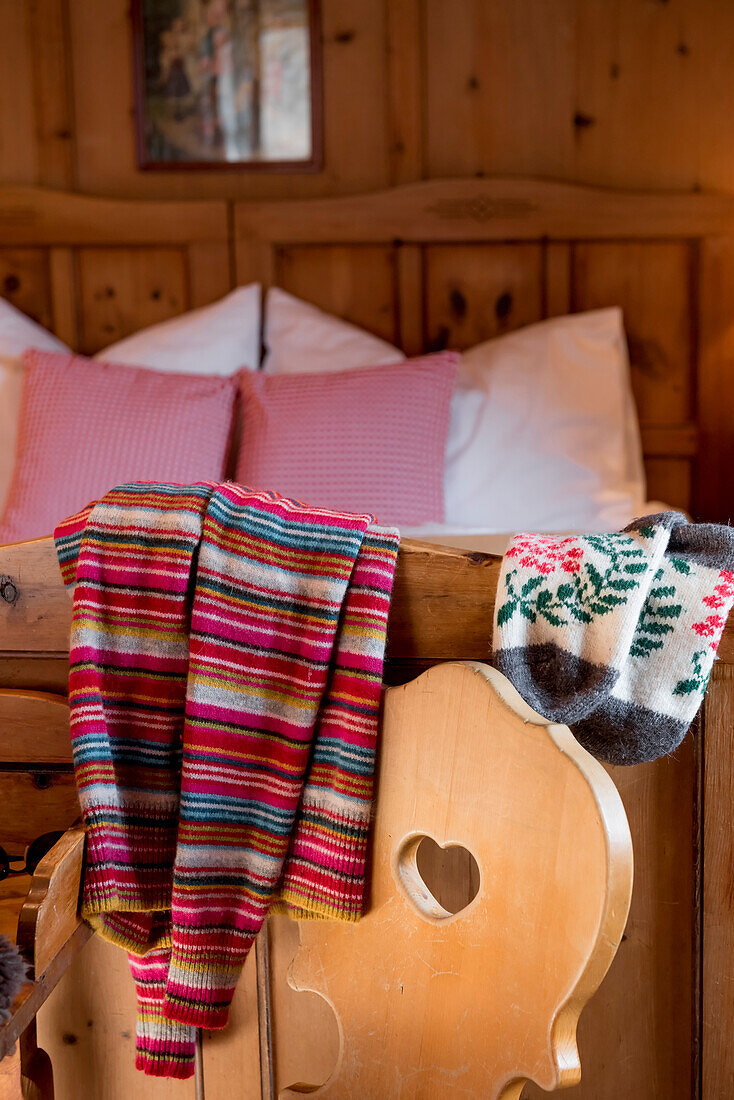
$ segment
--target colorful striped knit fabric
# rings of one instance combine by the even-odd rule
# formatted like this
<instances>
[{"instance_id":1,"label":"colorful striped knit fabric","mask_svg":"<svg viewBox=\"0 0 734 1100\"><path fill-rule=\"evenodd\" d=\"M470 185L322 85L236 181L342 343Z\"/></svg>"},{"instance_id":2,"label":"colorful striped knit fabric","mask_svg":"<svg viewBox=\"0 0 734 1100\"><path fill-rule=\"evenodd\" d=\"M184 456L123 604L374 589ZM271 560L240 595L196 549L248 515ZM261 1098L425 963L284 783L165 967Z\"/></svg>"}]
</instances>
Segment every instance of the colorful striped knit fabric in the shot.
<instances>
[{"instance_id":1,"label":"colorful striped knit fabric","mask_svg":"<svg viewBox=\"0 0 734 1100\"><path fill-rule=\"evenodd\" d=\"M134 485L120 487L57 528L56 541L64 580L76 584L71 637L70 701L75 768L89 840L82 911L101 933L129 950L140 1003L137 1065L150 1074L184 1077L191 1075L195 1027L224 1027L237 977L259 928L273 903L296 915L355 920L361 915L385 636L398 544L397 532L372 525L372 518L310 508L268 492L254 492L235 484L190 486Z\"/></svg>"}]
</instances>

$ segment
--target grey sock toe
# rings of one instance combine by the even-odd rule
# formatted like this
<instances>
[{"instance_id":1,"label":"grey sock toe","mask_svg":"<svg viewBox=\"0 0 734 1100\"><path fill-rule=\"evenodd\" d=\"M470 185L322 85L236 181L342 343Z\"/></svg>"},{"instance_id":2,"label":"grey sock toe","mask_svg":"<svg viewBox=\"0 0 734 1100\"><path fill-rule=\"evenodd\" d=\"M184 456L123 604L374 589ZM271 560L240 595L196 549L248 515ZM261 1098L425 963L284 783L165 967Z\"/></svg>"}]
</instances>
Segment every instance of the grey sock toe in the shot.
<instances>
[{"instance_id":1,"label":"grey sock toe","mask_svg":"<svg viewBox=\"0 0 734 1100\"><path fill-rule=\"evenodd\" d=\"M671 753L679 746L689 726L675 719L667 717L634 703L622 701L609 696L593 714L576 724L572 724L572 732L581 745L596 758L614 765L631 765L650 761Z\"/></svg>"},{"instance_id":2,"label":"grey sock toe","mask_svg":"<svg viewBox=\"0 0 734 1100\"><path fill-rule=\"evenodd\" d=\"M549 721L571 724L585 718L601 704L616 683L618 672L608 666L595 664L574 656L551 642L499 650L493 657L493 665L508 678L528 704Z\"/></svg>"}]
</instances>

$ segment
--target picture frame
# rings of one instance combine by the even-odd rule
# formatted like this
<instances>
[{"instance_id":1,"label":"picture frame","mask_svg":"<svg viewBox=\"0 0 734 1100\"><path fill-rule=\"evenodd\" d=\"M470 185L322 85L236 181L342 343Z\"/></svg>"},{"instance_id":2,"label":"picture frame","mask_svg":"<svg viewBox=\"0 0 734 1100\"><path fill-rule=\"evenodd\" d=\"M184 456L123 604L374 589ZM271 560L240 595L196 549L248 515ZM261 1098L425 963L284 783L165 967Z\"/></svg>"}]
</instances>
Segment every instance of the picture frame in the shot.
<instances>
[{"instance_id":1,"label":"picture frame","mask_svg":"<svg viewBox=\"0 0 734 1100\"><path fill-rule=\"evenodd\" d=\"M321 15L319 0L132 0L131 14L134 69L137 163L142 170L220 169L279 172L314 172L323 167Z\"/></svg>"}]
</instances>

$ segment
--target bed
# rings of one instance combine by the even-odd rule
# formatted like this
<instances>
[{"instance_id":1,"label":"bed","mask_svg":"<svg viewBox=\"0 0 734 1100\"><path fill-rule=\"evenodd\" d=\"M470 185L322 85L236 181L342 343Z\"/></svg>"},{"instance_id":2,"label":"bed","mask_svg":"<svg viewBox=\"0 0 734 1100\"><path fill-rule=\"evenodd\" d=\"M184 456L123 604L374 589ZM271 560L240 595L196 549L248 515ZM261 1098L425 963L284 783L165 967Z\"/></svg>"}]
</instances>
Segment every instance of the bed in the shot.
<instances>
[{"instance_id":1,"label":"bed","mask_svg":"<svg viewBox=\"0 0 734 1100\"><path fill-rule=\"evenodd\" d=\"M114 200L23 189L4 189L0 195L5 290L67 343L89 353L143 325L215 299L237 284L276 283L414 353L448 345L462 347L550 315L617 304L625 311L650 495L709 519L726 519L732 509L732 335L725 306L734 284L734 203L717 195L634 195L532 181L466 179L412 185L368 196L280 203L161 203ZM577 1095L600 1099L629 1095L722 1096L734 1082L734 1053L727 1038L734 1020L734 997L726 973L734 932L727 876L734 852L730 829L734 644L729 630L722 644L699 730L673 757L626 771L610 769L627 808L635 846L636 881L626 937L605 984L581 1021L580 1042L585 1075ZM408 548L391 620L389 682L404 682L438 659L486 657L489 617L498 565L483 543L468 550ZM0 573L19 585L30 583L34 609L14 633L2 626L0 684L5 689L64 694L63 595L37 580L40 559L48 561L48 543L0 549ZM69 813L73 791L70 768L46 747L47 759L6 759L0 766L4 805L35 807L14 825L16 846L52 813ZM66 980L38 1024L62 1074L78 1074L84 1044L64 1042L64 1018L82 1019L84 998L83 974ZM99 1026L118 1026L109 1016Z\"/></svg>"}]
</instances>

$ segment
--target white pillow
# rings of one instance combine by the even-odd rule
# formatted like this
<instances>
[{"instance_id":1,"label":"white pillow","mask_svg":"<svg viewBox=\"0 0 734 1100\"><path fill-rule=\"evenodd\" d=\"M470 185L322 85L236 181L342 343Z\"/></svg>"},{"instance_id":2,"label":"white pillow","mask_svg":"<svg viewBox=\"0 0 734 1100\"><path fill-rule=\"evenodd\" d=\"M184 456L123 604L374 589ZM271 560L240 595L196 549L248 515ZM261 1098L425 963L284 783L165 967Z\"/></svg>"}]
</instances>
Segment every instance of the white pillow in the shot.
<instances>
[{"instance_id":1,"label":"white pillow","mask_svg":"<svg viewBox=\"0 0 734 1100\"><path fill-rule=\"evenodd\" d=\"M181 373L214 374L230 374L241 368L258 369L260 360L261 290L259 284L251 284L236 289L213 304L193 310L142 330L106 348L93 358L100 360Z\"/></svg>"},{"instance_id":2,"label":"white pillow","mask_svg":"<svg viewBox=\"0 0 734 1100\"><path fill-rule=\"evenodd\" d=\"M35 347L43 350L64 352L69 350L63 343L4 299L0 298L0 513L1 515L12 476L23 375L21 356L28 347Z\"/></svg>"},{"instance_id":3,"label":"white pillow","mask_svg":"<svg viewBox=\"0 0 734 1100\"><path fill-rule=\"evenodd\" d=\"M621 310L613 308L550 319L465 351L452 404L445 473L445 528L475 528L500 532L616 529L643 506L645 491L639 433L631 393L627 353Z\"/></svg>"},{"instance_id":4,"label":"white pillow","mask_svg":"<svg viewBox=\"0 0 734 1100\"><path fill-rule=\"evenodd\" d=\"M379 365L404 360L404 354L392 345L277 288L269 288L265 302L264 333L265 355L263 369L270 373L300 373L344 370L369 365Z\"/></svg>"}]
</instances>

